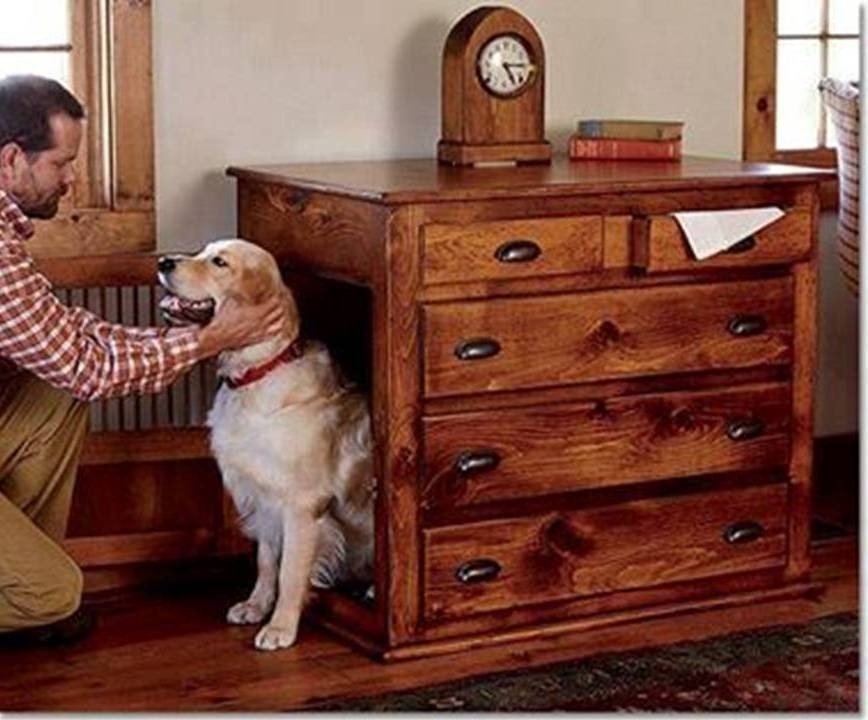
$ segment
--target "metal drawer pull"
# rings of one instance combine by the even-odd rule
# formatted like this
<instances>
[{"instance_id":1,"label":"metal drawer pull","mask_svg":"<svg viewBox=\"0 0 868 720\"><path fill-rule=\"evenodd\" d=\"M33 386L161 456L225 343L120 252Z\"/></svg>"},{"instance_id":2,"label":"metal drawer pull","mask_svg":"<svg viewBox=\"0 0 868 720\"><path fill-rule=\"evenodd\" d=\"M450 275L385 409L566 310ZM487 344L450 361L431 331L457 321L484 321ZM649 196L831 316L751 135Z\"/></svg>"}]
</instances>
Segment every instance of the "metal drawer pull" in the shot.
<instances>
[{"instance_id":1,"label":"metal drawer pull","mask_svg":"<svg viewBox=\"0 0 868 720\"><path fill-rule=\"evenodd\" d=\"M740 241L725 251L728 254L739 254L751 251L756 247L756 240L755 236L748 236L748 237Z\"/></svg>"},{"instance_id":2,"label":"metal drawer pull","mask_svg":"<svg viewBox=\"0 0 868 720\"><path fill-rule=\"evenodd\" d=\"M496 561L489 559L476 559L467 562L458 567L455 573L455 577L463 584L472 584L492 580L500 573L501 567Z\"/></svg>"},{"instance_id":3,"label":"metal drawer pull","mask_svg":"<svg viewBox=\"0 0 868 720\"><path fill-rule=\"evenodd\" d=\"M455 355L461 360L471 360L484 359L498 354L501 348L499 343L495 340L491 338L475 338L462 341L455 347Z\"/></svg>"},{"instance_id":4,"label":"metal drawer pull","mask_svg":"<svg viewBox=\"0 0 868 720\"><path fill-rule=\"evenodd\" d=\"M742 544L754 541L761 537L764 533L764 527L755 521L740 521L730 525L724 530L723 537L726 542L730 544Z\"/></svg>"},{"instance_id":5,"label":"metal drawer pull","mask_svg":"<svg viewBox=\"0 0 868 720\"><path fill-rule=\"evenodd\" d=\"M767 328L767 323L765 318L761 315L737 315L729 321L727 328L729 333L737 337L745 337L757 335L763 333Z\"/></svg>"},{"instance_id":6,"label":"metal drawer pull","mask_svg":"<svg viewBox=\"0 0 868 720\"><path fill-rule=\"evenodd\" d=\"M514 240L502 244L496 250L494 255L497 260L504 263L529 262L539 257L542 251L538 244L529 240Z\"/></svg>"},{"instance_id":7,"label":"metal drawer pull","mask_svg":"<svg viewBox=\"0 0 868 720\"><path fill-rule=\"evenodd\" d=\"M726 432L728 437L734 441L741 441L753 439L760 436L763 432L765 428L764 422L761 419L751 418L747 419L733 420L728 424Z\"/></svg>"},{"instance_id":8,"label":"metal drawer pull","mask_svg":"<svg viewBox=\"0 0 868 720\"><path fill-rule=\"evenodd\" d=\"M455 460L454 466L457 471L462 474L470 474L495 469L499 463L500 459L499 454L492 450L474 450L462 452Z\"/></svg>"}]
</instances>

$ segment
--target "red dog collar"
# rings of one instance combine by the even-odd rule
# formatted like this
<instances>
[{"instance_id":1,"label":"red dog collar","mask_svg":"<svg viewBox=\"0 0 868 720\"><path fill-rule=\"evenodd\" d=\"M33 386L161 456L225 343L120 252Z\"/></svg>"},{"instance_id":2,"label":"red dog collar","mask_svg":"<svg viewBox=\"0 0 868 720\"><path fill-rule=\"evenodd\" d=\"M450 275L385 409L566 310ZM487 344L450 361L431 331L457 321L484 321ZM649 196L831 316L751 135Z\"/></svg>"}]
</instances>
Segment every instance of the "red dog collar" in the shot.
<instances>
[{"instance_id":1,"label":"red dog collar","mask_svg":"<svg viewBox=\"0 0 868 720\"><path fill-rule=\"evenodd\" d=\"M279 354L264 364L250 368L238 378L234 378L227 376L222 377L228 388L235 389L252 383L262 378L275 368L282 364L291 362L301 357L304 351L304 342L300 337L297 338Z\"/></svg>"}]
</instances>

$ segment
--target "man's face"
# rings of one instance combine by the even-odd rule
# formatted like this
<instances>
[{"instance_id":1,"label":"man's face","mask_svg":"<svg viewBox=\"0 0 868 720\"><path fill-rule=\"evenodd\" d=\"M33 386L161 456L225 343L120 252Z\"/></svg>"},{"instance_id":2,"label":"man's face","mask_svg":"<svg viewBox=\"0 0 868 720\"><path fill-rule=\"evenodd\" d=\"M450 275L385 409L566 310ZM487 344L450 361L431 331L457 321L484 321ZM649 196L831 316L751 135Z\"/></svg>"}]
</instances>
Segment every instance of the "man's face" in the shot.
<instances>
[{"instance_id":1,"label":"man's face","mask_svg":"<svg viewBox=\"0 0 868 720\"><path fill-rule=\"evenodd\" d=\"M26 215L33 218L46 219L53 217L57 212L60 198L68 192L75 178L73 163L77 155L82 136L82 122L62 113L51 116L50 125L53 135L53 148L29 154L22 151L13 153L5 167L3 189L11 195Z\"/></svg>"}]
</instances>

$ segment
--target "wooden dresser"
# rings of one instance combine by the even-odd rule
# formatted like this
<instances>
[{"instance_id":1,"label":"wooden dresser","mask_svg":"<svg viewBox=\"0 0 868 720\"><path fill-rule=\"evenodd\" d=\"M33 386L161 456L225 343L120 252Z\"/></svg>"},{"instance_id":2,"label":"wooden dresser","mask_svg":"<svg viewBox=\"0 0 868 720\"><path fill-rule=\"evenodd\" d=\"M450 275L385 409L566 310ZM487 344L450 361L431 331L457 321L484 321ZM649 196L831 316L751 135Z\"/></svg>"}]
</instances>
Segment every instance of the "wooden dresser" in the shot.
<instances>
[{"instance_id":1,"label":"wooden dresser","mask_svg":"<svg viewBox=\"0 0 868 720\"><path fill-rule=\"evenodd\" d=\"M308 332L322 336L354 378L370 391L378 454L376 599L370 606L331 592L317 608L321 621L381 657L394 659L556 634L580 638L583 629L658 615L673 617L707 608L758 602L810 592L809 524L816 319L817 183L829 173L806 168L687 158L682 163L574 162L556 157L550 165L472 169L440 166L433 160L269 166L229 169L238 182L238 234L276 253L299 299ZM695 262L671 213L680 210L718 210L778 205L787 215L722 255Z\"/></svg>"}]
</instances>

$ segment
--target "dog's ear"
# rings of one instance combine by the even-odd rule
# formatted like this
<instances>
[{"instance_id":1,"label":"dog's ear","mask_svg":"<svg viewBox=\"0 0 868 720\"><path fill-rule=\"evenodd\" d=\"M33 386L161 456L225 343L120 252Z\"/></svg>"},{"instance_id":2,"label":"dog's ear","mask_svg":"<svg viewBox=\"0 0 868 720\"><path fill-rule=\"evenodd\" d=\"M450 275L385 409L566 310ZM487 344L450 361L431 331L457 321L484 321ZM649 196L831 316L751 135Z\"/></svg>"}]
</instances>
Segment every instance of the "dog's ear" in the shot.
<instances>
[{"instance_id":1,"label":"dog's ear","mask_svg":"<svg viewBox=\"0 0 868 720\"><path fill-rule=\"evenodd\" d=\"M298 335L301 330L301 322L300 315L293 293L288 287L283 286L283 294L285 311L284 316L285 330L288 335L294 337Z\"/></svg>"},{"instance_id":2,"label":"dog's ear","mask_svg":"<svg viewBox=\"0 0 868 720\"><path fill-rule=\"evenodd\" d=\"M246 267L243 271L237 286L237 292L243 299L243 300L252 304L258 304L265 301L268 297L280 291L270 274L255 268Z\"/></svg>"}]
</instances>

